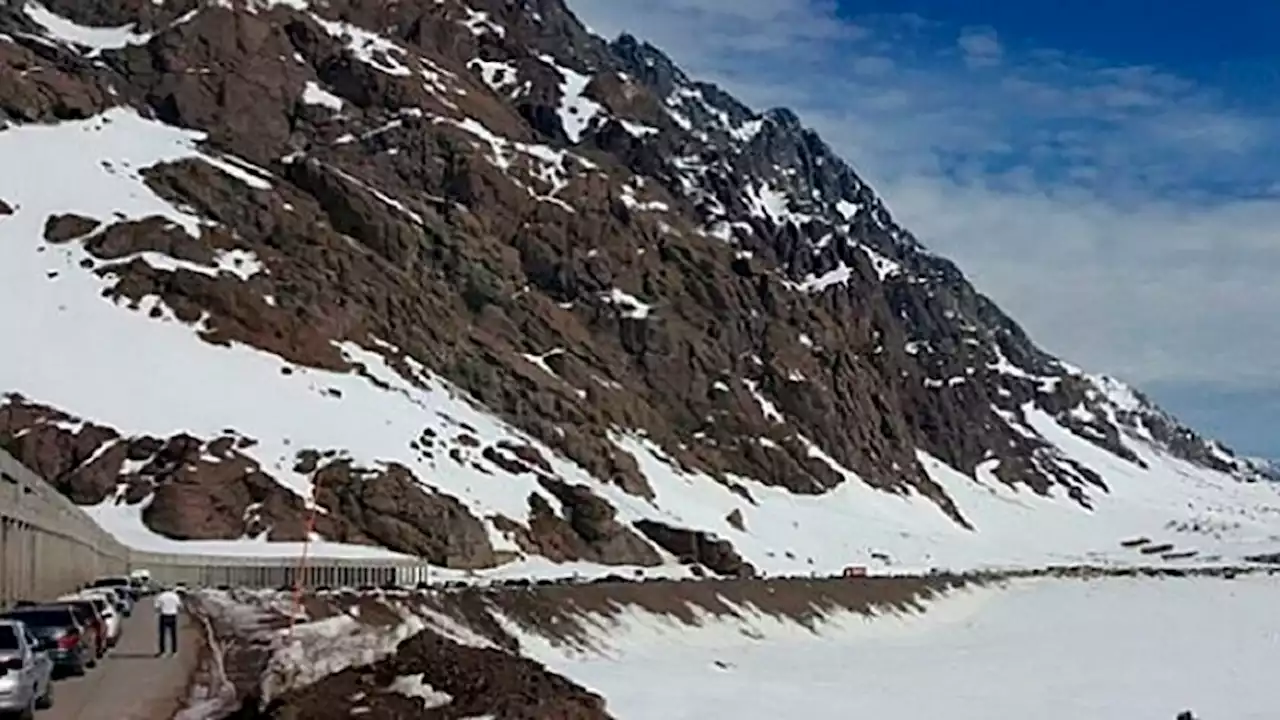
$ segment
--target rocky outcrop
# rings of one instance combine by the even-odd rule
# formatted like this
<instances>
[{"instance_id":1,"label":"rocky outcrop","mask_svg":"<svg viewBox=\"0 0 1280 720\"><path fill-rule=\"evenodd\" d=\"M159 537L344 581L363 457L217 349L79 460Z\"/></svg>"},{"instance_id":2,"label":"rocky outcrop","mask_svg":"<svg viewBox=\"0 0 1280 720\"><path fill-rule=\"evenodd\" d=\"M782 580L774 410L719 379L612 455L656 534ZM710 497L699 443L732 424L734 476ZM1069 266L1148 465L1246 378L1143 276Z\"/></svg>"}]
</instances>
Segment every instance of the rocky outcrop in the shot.
<instances>
[{"instance_id":1,"label":"rocky outcrop","mask_svg":"<svg viewBox=\"0 0 1280 720\"><path fill-rule=\"evenodd\" d=\"M55 409L25 402L20 396L8 395L0 409L0 437L5 438L7 448L36 473L46 478L60 478L57 487L77 504L97 504L107 499L115 490L128 449L124 446L112 453L99 455L100 447L109 442L116 443L120 436L112 429L90 423L75 424L75 419Z\"/></svg>"},{"instance_id":2,"label":"rocky outcrop","mask_svg":"<svg viewBox=\"0 0 1280 720\"><path fill-rule=\"evenodd\" d=\"M144 522L157 533L178 540L222 539L261 536L274 540L302 540L310 514L304 502L243 452L256 443L231 431L209 442L183 433L165 439L147 436L123 437L111 429L84 422L59 411L10 396L0 408L0 437L8 438L7 448L79 505L110 503L138 506ZM357 468L334 452L302 451L293 470L312 476L323 513L316 518L316 531L334 540L379 546L422 557L439 566L468 569L493 566L502 559L492 549L485 526L456 499L431 490L403 467L394 465L378 471Z\"/></svg>"},{"instance_id":3,"label":"rocky outcrop","mask_svg":"<svg viewBox=\"0 0 1280 720\"><path fill-rule=\"evenodd\" d=\"M560 515L542 495L531 494L529 498L529 519L527 531L516 530L521 543L528 551L556 561L585 561L611 565L655 566L661 563L660 555L637 534L616 519L616 509L606 501L596 496L585 486L574 486L548 477L540 478L541 485L560 503L562 510Z\"/></svg>"},{"instance_id":4,"label":"rocky outcrop","mask_svg":"<svg viewBox=\"0 0 1280 720\"><path fill-rule=\"evenodd\" d=\"M704 566L721 576L736 577L752 577L756 575L756 569L739 555L728 540L715 538L706 532L679 528L655 521L643 520L636 523L636 527L646 536L685 563Z\"/></svg>"},{"instance_id":5,"label":"rocky outcrop","mask_svg":"<svg viewBox=\"0 0 1280 720\"><path fill-rule=\"evenodd\" d=\"M7 121L20 122L49 121L88 118L114 104L108 87L89 61L69 50L36 41L27 44L8 42L0 43L0 123ZM22 15L4 13L0 9L0 21L9 29L20 28L20 33L39 30Z\"/></svg>"},{"instance_id":6,"label":"rocky outcrop","mask_svg":"<svg viewBox=\"0 0 1280 720\"><path fill-rule=\"evenodd\" d=\"M498 563L484 524L472 515L456 498L424 489L421 482L407 468L394 464L377 471L353 467L351 461L338 459L330 462L315 470L312 479L316 486L318 504L347 522L334 526L326 535L334 540L382 545L421 557L440 567L477 568L490 567ZM300 467L305 468L308 463L304 460Z\"/></svg>"},{"instance_id":7,"label":"rocky outcrop","mask_svg":"<svg viewBox=\"0 0 1280 720\"><path fill-rule=\"evenodd\" d=\"M69 213L51 216L46 220L44 230L44 237L48 242L56 244L66 242L87 235L100 225L99 221L79 215Z\"/></svg>"}]
</instances>

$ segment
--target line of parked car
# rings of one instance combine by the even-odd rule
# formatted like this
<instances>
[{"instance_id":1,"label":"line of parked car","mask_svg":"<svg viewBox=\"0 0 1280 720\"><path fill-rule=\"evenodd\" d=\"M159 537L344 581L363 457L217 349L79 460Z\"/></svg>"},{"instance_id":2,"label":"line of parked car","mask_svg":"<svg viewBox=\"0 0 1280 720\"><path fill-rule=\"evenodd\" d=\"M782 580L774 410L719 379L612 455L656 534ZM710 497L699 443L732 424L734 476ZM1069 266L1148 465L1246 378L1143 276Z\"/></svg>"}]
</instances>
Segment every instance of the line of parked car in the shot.
<instances>
[{"instance_id":1,"label":"line of parked car","mask_svg":"<svg viewBox=\"0 0 1280 720\"><path fill-rule=\"evenodd\" d=\"M54 681L66 677L83 677L119 642L123 627L123 619L130 616L137 601L152 592L146 574L99 578L77 591L48 602L20 601L11 609L0 614L0 716L15 716L24 720L31 720L37 710L52 707L54 695Z\"/></svg>"}]
</instances>

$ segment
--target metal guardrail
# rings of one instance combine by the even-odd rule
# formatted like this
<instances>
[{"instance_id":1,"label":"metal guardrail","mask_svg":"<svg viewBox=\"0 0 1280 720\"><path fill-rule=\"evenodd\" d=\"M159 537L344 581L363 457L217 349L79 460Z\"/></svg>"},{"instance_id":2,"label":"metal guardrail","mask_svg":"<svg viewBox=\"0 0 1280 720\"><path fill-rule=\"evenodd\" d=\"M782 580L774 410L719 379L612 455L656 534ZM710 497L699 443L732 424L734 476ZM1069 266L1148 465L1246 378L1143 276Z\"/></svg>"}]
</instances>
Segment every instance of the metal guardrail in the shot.
<instances>
[{"instance_id":1,"label":"metal guardrail","mask_svg":"<svg viewBox=\"0 0 1280 720\"><path fill-rule=\"evenodd\" d=\"M0 449L0 609L22 599L44 600L73 590L95 578L145 568L156 582L200 587L233 586L255 588L274 588L292 586L299 572L297 558L224 556L152 553L127 547L103 529L80 508L4 450ZM412 586L430 579L430 565L415 558L378 558L364 559L328 558L318 555L307 564L302 581L306 586Z\"/></svg>"}]
</instances>

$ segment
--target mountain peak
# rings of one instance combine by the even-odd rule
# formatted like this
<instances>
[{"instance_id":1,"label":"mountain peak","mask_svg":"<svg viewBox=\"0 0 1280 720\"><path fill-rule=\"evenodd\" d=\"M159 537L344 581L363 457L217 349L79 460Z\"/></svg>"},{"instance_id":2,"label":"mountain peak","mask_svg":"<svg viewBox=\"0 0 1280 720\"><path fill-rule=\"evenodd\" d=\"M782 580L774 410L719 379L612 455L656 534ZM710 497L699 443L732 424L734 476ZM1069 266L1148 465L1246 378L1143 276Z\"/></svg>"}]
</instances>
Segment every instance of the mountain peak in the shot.
<instances>
[{"instance_id":1,"label":"mountain peak","mask_svg":"<svg viewBox=\"0 0 1280 720\"><path fill-rule=\"evenodd\" d=\"M791 109L784 107L775 107L765 111L764 116L781 127L789 131L797 132L804 129L799 118Z\"/></svg>"}]
</instances>

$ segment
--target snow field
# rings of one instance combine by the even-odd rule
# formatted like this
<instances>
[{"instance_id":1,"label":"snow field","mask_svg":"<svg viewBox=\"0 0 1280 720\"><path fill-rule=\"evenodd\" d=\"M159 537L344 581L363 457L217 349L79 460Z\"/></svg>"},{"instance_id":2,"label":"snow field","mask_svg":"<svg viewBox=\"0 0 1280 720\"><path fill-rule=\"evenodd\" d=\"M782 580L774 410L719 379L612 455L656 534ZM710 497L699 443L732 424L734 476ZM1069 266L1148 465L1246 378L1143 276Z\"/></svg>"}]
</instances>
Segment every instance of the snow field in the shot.
<instances>
[{"instance_id":1,"label":"snow field","mask_svg":"<svg viewBox=\"0 0 1280 720\"><path fill-rule=\"evenodd\" d=\"M794 623L767 617L707 618L693 627L635 609L618 620L602 619L590 647L563 647L508 623L508 630L517 632L524 653L607 698L609 711L621 720L730 718L770 720L787 716L818 720L843 720L852 716L921 720L943 717L964 720L1037 717L1046 720L1169 720L1188 708L1204 719L1261 720L1275 717L1273 669L1280 658L1280 625L1273 621L1280 577L1253 576L1229 582L1210 578L1152 580L1109 578L1093 581L1038 579L963 591L929 603L923 614L864 616L848 612L831 618L814 633Z\"/></svg>"}]
</instances>

